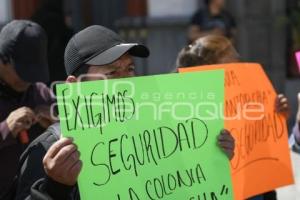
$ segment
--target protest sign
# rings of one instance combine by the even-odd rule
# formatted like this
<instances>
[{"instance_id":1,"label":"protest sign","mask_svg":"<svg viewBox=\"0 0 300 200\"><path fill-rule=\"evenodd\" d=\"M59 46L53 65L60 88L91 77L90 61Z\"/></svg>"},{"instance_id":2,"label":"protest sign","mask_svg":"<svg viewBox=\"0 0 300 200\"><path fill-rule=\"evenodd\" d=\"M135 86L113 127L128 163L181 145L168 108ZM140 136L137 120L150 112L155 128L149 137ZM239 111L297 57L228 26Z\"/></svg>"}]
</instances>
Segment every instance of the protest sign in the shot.
<instances>
[{"instance_id":1,"label":"protest sign","mask_svg":"<svg viewBox=\"0 0 300 200\"><path fill-rule=\"evenodd\" d=\"M286 119L275 111L275 100L277 96L273 87L260 65L252 63L237 63L233 64L228 64L205 66L186 68L181 68L179 72L195 72L220 69L225 69L225 128L229 130L235 138L236 144L235 156L231 163L232 175L235 200L243 200L249 197L269 191L282 186L288 185L293 183L293 177L288 142L288 136L286 124Z\"/></svg>"},{"instance_id":2,"label":"protest sign","mask_svg":"<svg viewBox=\"0 0 300 200\"><path fill-rule=\"evenodd\" d=\"M171 200L177 199L184 200L219 200L229 200L233 199L230 170L230 164L226 156L217 145L217 137L224 124L222 119L224 98L224 70L186 74L177 74L129 78L114 80L106 80L57 85L57 93L61 130L64 136L73 138L79 149L83 163L83 167L79 177L79 186L81 200L99 199L120 200L150 200L154 199Z\"/></svg>"}]
</instances>

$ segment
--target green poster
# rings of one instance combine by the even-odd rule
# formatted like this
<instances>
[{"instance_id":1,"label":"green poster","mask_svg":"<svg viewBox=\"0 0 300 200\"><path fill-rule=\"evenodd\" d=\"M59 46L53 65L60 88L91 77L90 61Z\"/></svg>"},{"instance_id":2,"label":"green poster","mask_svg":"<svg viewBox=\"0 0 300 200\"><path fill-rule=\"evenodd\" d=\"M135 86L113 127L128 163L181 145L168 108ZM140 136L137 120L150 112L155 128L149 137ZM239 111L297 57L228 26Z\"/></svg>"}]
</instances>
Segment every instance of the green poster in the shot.
<instances>
[{"instance_id":1,"label":"green poster","mask_svg":"<svg viewBox=\"0 0 300 200\"><path fill-rule=\"evenodd\" d=\"M158 200L229 200L233 199L229 162L227 158L217 145L217 137L223 126L224 78L224 70L140 77L65 84L58 85L57 94L62 134L67 137L73 137L75 142L78 146L83 164L78 183L82 200Z\"/></svg>"}]
</instances>

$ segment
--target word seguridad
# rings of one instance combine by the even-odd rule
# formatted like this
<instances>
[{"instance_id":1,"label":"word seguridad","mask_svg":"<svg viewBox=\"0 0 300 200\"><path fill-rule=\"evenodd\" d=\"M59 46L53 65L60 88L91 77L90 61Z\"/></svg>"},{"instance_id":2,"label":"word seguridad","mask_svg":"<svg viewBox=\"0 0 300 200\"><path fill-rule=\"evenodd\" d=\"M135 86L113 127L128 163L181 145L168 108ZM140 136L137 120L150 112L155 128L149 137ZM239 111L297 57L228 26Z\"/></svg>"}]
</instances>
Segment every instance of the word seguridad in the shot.
<instances>
[{"instance_id":1,"label":"word seguridad","mask_svg":"<svg viewBox=\"0 0 300 200\"><path fill-rule=\"evenodd\" d=\"M106 143L102 142L98 142L94 147L91 154L91 162L93 166L103 168L101 175L105 174L106 179L100 183L95 181L94 184L100 186L106 184L110 179L111 175L116 175L122 172L122 170L133 171L135 177L139 175L138 167L141 167L147 164L152 164L159 165L159 160L168 158L179 152L190 150L198 150L204 145L208 137L208 132L207 125L202 121L198 119L190 119L183 123L178 123L176 127L172 128L165 126L159 127L155 129L142 131L140 134L134 134L130 137L126 134L120 134L120 138L112 138ZM96 162L97 152L107 152L109 163ZM122 164L115 167L113 163L117 157ZM129 145L130 148L126 149Z\"/></svg>"}]
</instances>

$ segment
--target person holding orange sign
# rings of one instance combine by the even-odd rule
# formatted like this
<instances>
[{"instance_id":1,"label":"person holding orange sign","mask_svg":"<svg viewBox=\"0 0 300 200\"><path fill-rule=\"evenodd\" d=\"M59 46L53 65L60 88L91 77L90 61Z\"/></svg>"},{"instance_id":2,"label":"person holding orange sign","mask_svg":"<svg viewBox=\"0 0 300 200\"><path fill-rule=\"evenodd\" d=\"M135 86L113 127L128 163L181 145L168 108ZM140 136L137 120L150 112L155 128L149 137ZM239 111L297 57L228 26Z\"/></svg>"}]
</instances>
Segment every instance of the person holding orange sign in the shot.
<instances>
[{"instance_id":1,"label":"person holding orange sign","mask_svg":"<svg viewBox=\"0 0 300 200\"><path fill-rule=\"evenodd\" d=\"M183 67L190 67L197 66L218 64L235 63L241 61L238 53L230 41L230 40L222 36L211 35L209 36L203 37L197 40L192 44L184 48L179 52L176 63L176 68ZM287 119L289 117L290 113L289 105L287 99L283 94L279 94L275 100L275 112L279 113ZM250 198L249 200L276 200L276 191L271 192L267 193ZM299 139L299 145L300 143L300 133L297 135ZM299 149L300 151L300 144Z\"/></svg>"}]
</instances>

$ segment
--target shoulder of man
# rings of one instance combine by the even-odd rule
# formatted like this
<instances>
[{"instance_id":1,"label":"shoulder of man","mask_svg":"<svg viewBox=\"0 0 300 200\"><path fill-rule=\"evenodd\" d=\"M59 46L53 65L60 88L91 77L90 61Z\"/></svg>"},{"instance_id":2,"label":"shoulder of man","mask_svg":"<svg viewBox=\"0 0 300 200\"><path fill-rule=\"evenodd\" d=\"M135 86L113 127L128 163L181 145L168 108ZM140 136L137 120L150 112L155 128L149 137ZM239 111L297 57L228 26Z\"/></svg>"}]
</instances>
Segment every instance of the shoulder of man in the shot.
<instances>
[{"instance_id":1,"label":"shoulder of man","mask_svg":"<svg viewBox=\"0 0 300 200\"><path fill-rule=\"evenodd\" d=\"M60 128L59 123L54 123L56 124L51 125L47 130L32 142L30 144L23 153L20 158L19 163L19 176L23 174L24 168L26 168L26 161L30 155L34 152L36 153L34 154L45 154L50 147L57 141L59 140L60 136ZM35 162L41 162L39 160Z\"/></svg>"},{"instance_id":2,"label":"shoulder of man","mask_svg":"<svg viewBox=\"0 0 300 200\"><path fill-rule=\"evenodd\" d=\"M45 177L45 173L44 173L42 161L44 156L50 147L60 138L60 134L59 123L55 123L49 127L46 131L32 142L27 148L21 156L19 163L19 168L18 173L16 177L16 195L15 199L19 200L20 199L25 199L30 193L30 188L35 182L41 178Z\"/></svg>"},{"instance_id":3,"label":"shoulder of man","mask_svg":"<svg viewBox=\"0 0 300 200\"><path fill-rule=\"evenodd\" d=\"M54 181L50 178L46 176L43 169L42 160L44 156L48 150L55 142L59 140L60 136L60 124L56 123L49 127L43 134L30 144L26 151L22 156L22 160L20 164L21 168L19 172L18 188L17 189L16 200L21 200L25 199L30 200L54 200L58 199L73 200L80 200L79 192L77 186L67 186Z\"/></svg>"},{"instance_id":4,"label":"shoulder of man","mask_svg":"<svg viewBox=\"0 0 300 200\"><path fill-rule=\"evenodd\" d=\"M20 174L19 185L17 193L17 200L25 199L48 200L64 199L68 200L70 199L75 200L79 200L80 198L79 192L77 186L67 186L54 181L50 178L45 175L43 169L41 161L43 156L47 151L54 143L60 139L60 123L55 123L47 129L45 133L44 133L34 141L30 145L23 156L23 160L21 164ZM29 180L30 178L26 181L22 181L22 179L26 178L26 170L22 171L27 168L30 171L35 171L30 174L32 179L33 176L33 180ZM35 155L36 154L43 154L37 157L35 163L28 164L27 159ZM34 165L34 169L28 165ZM25 172L25 175L21 173ZM27 186L21 186L23 185L29 185ZM31 174L36 173L35 175ZM43 172L39 171L42 170Z\"/></svg>"},{"instance_id":5,"label":"shoulder of man","mask_svg":"<svg viewBox=\"0 0 300 200\"><path fill-rule=\"evenodd\" d=\"M59 140L60 136L60 124L58 123L56 123L48 127L48 129L42 134L38 137L32 142L30 144L22 155L20 160L22 163L22 159L26 159L27 156L31 150L37 146L39 146L43 147L43 149L47 151L50 148L52 144Z\"/></svg>"}]
</instances>

